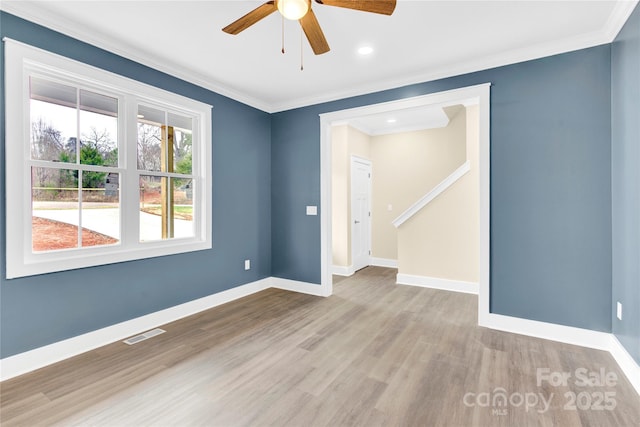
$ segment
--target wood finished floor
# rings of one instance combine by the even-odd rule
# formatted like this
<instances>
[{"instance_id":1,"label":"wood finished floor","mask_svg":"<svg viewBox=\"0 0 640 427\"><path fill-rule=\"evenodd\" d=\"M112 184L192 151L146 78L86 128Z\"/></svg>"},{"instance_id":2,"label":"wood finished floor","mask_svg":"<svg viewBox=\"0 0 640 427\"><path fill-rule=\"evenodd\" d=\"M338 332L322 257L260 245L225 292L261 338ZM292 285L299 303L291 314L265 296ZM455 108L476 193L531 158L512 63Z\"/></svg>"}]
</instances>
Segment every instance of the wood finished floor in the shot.
<instances>
[{"instance_id":1,"label":"wood finished floor","mask_svg":"<svg viewBox=\"0 0 640 427\"><path fill-rule=\"evenodd\" d=\"M0 419L2 426L74 425L143 426L491 426L638 426L640 421L640 399L608 353L599 351L476 327L477 300L476 296L393 284L397 270L369 267L346 279L336 278L333 297L321 298L277 290L268 290L164 326L166 333L132 346L117 342L1 384ZM615 387L578 387L572 377L566 386L536 385L536 368L547 368L552 372L598 371L602 368L618 375ZM599 393L614 392L615 410L565 409L566 393L587 392L592 397ZM515 404L486 406L484 399L497 393L502 387ZM527 410L516 393L531 400L534 393L551 402L546 412L542 403ZM483 405L466 406L463 399L466 393L468 404L479 400Z\"/></svg>"}]
</instances>

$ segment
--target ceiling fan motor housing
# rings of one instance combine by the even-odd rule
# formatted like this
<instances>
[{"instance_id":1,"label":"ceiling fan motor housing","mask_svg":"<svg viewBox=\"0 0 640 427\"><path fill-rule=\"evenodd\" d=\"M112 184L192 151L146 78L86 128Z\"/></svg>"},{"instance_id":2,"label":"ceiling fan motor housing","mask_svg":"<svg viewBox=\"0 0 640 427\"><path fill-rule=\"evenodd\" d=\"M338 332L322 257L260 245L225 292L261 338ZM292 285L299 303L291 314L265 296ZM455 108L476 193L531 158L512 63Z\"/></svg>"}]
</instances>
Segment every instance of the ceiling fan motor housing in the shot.
<instances>
[{"instance_id":1,"label":"ceiling fan motor housing","mask_svg":"<svg viewBox=\"0 0 640 427\"><path fill-rule=\"evenodd\" d=\"M310 0L276 0L276 5L280 13L286 18L292 20L299 20L307 14L311 7Z\"/></svg>"}]
</instances>

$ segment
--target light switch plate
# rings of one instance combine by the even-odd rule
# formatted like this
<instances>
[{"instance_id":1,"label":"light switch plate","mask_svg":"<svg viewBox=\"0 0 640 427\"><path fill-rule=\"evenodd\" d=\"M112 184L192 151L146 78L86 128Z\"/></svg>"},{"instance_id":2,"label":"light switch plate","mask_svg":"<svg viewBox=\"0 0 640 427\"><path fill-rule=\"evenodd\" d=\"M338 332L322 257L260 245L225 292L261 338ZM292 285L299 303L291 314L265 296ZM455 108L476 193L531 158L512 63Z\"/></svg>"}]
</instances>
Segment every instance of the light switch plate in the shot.
<instances>
[{"instance_id":1,"label":"light switch plate","mask_svg":"<svg viewBox=\"0 0 640 427\"><path fill-rule=\"evenodd\" d=\"M617 318L620 320L622 320L622 304L619 302L617 302L616 313Z\"/></svg>"},{"instance_id":2,"label":"light switch plate","mask_svg":"<svg viewBox=\"0 0 640 427\"><path fill-rule=\"evenodd\" d=\"M317 206L306 206L306 215L317 215Z\"/></svg>"},{"instance_id":3,"label":"light switch plate","mask_svg":"<svg viewBox=\"0 0 640 427\"><path fill-rule=\"evenodd\" d=\"M248 259L244 261L244 266L245 270L250 270L251 266L250 264L251 264L249 259Z\"/></svg>"}]
</instances>

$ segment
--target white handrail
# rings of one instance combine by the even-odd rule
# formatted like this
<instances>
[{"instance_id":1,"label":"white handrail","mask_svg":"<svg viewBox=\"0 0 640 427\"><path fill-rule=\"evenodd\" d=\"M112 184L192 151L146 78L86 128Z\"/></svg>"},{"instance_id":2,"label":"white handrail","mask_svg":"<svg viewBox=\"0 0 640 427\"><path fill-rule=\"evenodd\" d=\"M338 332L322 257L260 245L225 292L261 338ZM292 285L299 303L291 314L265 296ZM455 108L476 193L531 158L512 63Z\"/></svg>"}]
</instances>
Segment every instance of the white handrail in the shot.
<instances>
[{"instance_id":1,"label":"white handrail","mask_svg":"<svg viewBox=\"0 0 640 427\"><path fill-rule=\"evenodd\" d=\"M441 182L438 184L428 193L406 210L391 223L397 228L409 219L454 183L468 172L470 171L470 163L468 160Z\"/></svg>"}]
</instances>

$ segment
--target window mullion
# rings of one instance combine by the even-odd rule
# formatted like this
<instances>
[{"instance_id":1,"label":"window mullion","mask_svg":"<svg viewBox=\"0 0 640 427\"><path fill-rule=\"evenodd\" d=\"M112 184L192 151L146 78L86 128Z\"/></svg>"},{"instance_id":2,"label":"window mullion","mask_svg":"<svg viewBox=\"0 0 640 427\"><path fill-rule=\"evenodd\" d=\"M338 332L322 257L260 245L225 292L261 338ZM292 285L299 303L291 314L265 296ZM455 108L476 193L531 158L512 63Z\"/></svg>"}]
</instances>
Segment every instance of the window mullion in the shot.
<instances>
[{"instance_id":1,"label":"window mullion","mask_svg":"<svg viewBox=\"0 0 640 427\"><path fill-rule=\"evenodd\" d=\"M77 248L83 248L82 239L82 234L83 222L82 218L83 210L82 206L83 192L83 170L80 169L78 172L78 181L77 185L78 189L78 225L77 229L78 235L78 243Z\"/></svg>"},{"instance_id":2,"label":"window mullion","mask_svg":"<svg viewBox=\"0 0 640 427\"><path fill-rule=\"evenodd\" d=\"M122 244L127 248L133 248L139 245L139 189L140 175L137 169L137 102L134 96L126 96L124 100L124 112L120 120L123 124L125 155L124 154L125 170L121 176L122 182L120 186L122 217Z\"/></svg>"},{"instance_id":3,"label":"window mullion","mask_svg":"<svg viewBox=\"0 0 640 427\"><path fill-rule=\"evenodd\" d=\"M83 170L78 168L78 180L77 184L78 198L78 211L77 242L77 248L82 248L82 233L83 223L82 219L83 207L83 203L82 199L83 195ZM75 131L76 138L75 142L76 147L75 151L76 155L75 163L77 166L81 165L81 157L82 147L80 131L80 90L76 86L76 103L75 107L76 113L76 133Z\"/></svg>"}]
</instances>

